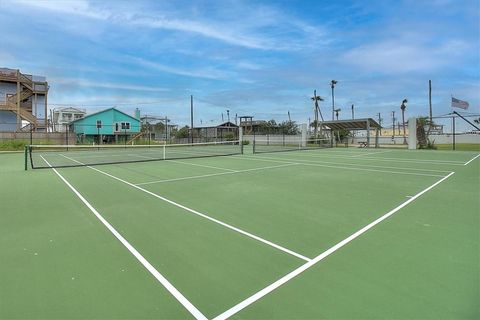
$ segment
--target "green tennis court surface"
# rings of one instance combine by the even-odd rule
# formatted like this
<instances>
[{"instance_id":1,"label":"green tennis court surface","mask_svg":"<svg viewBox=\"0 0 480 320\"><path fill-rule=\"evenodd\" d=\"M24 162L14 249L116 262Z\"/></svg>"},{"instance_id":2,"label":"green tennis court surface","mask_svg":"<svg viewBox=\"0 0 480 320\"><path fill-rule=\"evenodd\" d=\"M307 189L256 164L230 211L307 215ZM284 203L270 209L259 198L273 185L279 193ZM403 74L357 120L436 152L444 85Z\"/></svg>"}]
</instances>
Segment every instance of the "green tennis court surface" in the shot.
<instances>
[{"instance_id":1,"label":"green tennis court surface","mask_svg":"<svg viewBox=\"0 0 480 320\"><path fill-rule=\"evenodd\" d=\"M224 319L475 319L480 318L479 303L479 196L480 158L476 152L418 151L375 149L339 148L285 152L235 155L229 156L23 171L23 154L1 154L0 179L1 204L0 243L0 318L65 319L168 319L211 318ZM74 153L64 153L73 161L82 162Z\"/></svg>"}]
</instances>

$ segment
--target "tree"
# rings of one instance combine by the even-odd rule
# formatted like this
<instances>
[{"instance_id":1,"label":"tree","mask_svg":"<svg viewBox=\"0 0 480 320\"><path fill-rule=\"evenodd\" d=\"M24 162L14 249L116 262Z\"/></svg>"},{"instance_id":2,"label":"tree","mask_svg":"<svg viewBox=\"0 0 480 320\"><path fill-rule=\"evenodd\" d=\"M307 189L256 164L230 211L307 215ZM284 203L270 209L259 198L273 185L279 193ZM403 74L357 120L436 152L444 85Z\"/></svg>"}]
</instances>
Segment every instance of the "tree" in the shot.
<instances>
[{"instance_id":1,"label":"tree","mask_svg":"<svg viewBox=\"0 0 480 320\"><path fill-rule=\"evenodd\" d=\"M287 135L295 135L300 133L298 127L294 121L286 120L288 121L284 121L278 126L279 128L281 133Z\"/></svg>"},{"instance_id":2,"label":"tree","mask_svg":"<svg viewBox=\"0 0 480 320\"><path fill-rule=\"evenodd\" d=\"M434 140L432 141L431 142L429 138L425 131L425 127L429 126L430 127L435 125L433 121L432 121L427 117L421 117L417 119L417 125L416 129L417 133L417 140L420 149L437 149L434 145Z\"/></svg>"},{"instance_id":3,"label":"tree","mask_svg":"<svg viewBox=\"0 0 480 320\"><path fill-rule=\"evenodd\" d=\"M183 127L174 133L175 137L178 138L188 138L189 136L189 132L190 130L188 126L185 126Z\"/></svg>"},{"instance_id":4,"label":"tree","mask_svg":"<svg viewBox=\"0 0 480 320\"><path fill-rule=\"evenodd\" d=\"M258 126L258 130L257 133L264 134L274 134L278 127L278 126L275 120L271 119L273 120L266 121L262 123Z\"/></svg>"}]
</instances>

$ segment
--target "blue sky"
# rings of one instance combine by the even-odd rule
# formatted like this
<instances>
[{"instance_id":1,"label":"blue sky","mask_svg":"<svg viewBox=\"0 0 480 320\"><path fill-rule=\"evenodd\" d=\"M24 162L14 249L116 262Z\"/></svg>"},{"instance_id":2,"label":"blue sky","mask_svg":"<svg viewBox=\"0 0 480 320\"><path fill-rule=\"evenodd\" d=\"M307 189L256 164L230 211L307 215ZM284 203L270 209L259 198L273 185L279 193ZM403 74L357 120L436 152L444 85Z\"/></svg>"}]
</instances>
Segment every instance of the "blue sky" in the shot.
<instances>
[{"instance_id":1,"label":"blue sky","mask_svg":"<svg viewBox=\"0 0 480 320\"><path fill-rule=\"evenodd\" d=\"M168 116L181 125L188 123L190 95L194 95L196 124L218 122L228 108L231 115L252 115L257 119L285 120L289 110L293 121L304 122L313 117L312 97L314 88L326 100L320 105L326 119L331 118L331 90L328 83L333 79L339 81L335 90L336 107L343 108L339 118L350 118L350 104L355 104L356 117L374 117L380 112L388 125L391 110L399 111L401 100L408 98L407 116L428 115L428 80L432 79L434 115L450 113L450 95L470 102L470 113L480 112L480 9L478 0L330 1L76 1L24 1L0 0L0 67L19 68L22 72L45 75L50 84L49 105L53 107L60 105L77 105L92 112L112 105L131 113L136 106L145 114Z\"/></svg>"}]
</instances>

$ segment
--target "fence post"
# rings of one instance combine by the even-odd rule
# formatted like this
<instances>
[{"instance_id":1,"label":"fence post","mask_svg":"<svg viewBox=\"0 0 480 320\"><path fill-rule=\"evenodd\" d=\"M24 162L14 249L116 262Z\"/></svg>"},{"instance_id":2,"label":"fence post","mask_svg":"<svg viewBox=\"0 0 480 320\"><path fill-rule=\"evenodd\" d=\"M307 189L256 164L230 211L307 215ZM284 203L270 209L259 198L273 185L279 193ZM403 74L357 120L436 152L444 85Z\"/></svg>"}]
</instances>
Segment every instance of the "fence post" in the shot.
<instances>
[{"instance_id":1,"label":"fence post","mask_svg":"<svg viewBox=\"0 0 480 320\"><path fill-rule=\"evenodd\" d=\"M453 145L453 150L456 150L456 141L455 136L456 132L455 125L455 116L453 116L452 119L452 129Z\"/></svg>"},{"instance_id":2,"label":"fence post","mask_svg":"<svg viewBox=\"0 0 480 320\"><path fill-rule=\"evenodd\" d=\"M69 129L68 124L65 124L66 140L67 151L68 151L69 139L68 133Z\"/></svg>"},{"instance_id":3,"label":"fence post","mask_svg":"<svg viewBox=\"0 0 480 320\"><path fill-rule=\"evenodd\" d=\"M25 146L24 155L24 168L26 172L28 169L28 159L27 161L28 155L28 146Z\"/></svg>"}]
</instances>

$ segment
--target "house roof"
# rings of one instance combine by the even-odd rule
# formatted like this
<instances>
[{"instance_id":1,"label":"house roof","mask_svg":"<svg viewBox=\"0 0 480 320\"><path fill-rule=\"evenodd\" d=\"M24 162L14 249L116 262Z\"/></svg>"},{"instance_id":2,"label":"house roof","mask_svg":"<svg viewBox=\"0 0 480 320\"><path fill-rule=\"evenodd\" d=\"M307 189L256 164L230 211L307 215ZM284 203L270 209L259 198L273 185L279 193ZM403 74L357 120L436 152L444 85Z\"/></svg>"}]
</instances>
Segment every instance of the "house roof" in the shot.
<instances>
[{"instance_id":1,"label":"house roof","mask_svg":"<svg viewBox=\"0 0 480 320\"><path fill-rule=\"evenodd\" d=\"M344 129L349 130L367 130L367 121L371 130L376 128L381 129L381 126L372 118L364 118L362 119L344 120L328 121L324 121L320 123L322 125L334 130L340 130Z\"/></svg>"},{"instance_id":2,"label":"house roof","mask_svg":"<svg viewBox=\"0 0 480 320\"><path fill-rule=\"evenodd\" d=\"M119 110L114 107L112 107L87 115L86 115L82 118L74 120L71 123L82 120L84 120L95 115L106 112L112 110L113 110L131 118L132 119L137 120L135 121L140 121L140 120L124 112Z\"/></svg>"},{"instance_id":3,"label":"house roof","mask_svg":"<svg viewBox=\"0 0 480 320\"><path fill-rule=\"evenodd\" d=\"M195 125L194 129L201 128L228 128L237 127L239 126L234 123L228 121L223 123L217 124L212 124L196 126Z\"/></svg>"},{"instance_id":4,"label":"house roof","mask_svg":"<svg viewBox=\"0 0 480 320\"><path fill-rule=\"evenodd\" d=\"M65 111L69 111L81 113L86 113L85 109L81 109L73 107L64 107L60 108L56 108L52 110L55 112L59 112L60 111L64 112Z\"/></svg>"}]
</instances>

